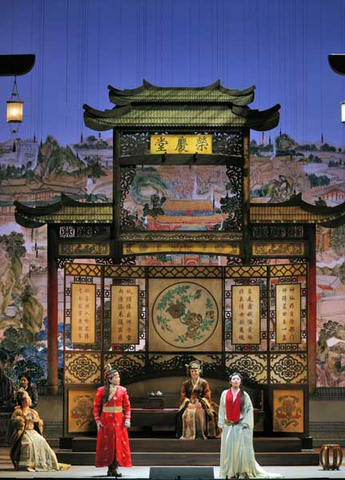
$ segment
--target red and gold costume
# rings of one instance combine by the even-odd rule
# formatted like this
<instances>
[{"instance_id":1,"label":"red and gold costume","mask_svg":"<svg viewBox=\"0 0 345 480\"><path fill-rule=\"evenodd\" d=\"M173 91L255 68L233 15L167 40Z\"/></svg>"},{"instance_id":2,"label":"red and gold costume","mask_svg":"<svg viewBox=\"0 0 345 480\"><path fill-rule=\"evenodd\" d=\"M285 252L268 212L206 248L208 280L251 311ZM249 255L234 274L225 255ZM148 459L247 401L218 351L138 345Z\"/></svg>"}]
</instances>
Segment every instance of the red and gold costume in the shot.
<instances>
[{"instance_id":1,"label":"red and gold costume","mask_svg":"<svg viewBox=\"0 0 345 480\"><path fill-rule=\"evenodd\" d=\"M115 458L120 466L125 467L132 467L128 433L125 424L125 420L130 421L131 412L129 399L126 388L119 385L114 388L110 388L108 399L104 404L104 395L105 387L98 388L94 403L93 413L96 421L100 421L103 425L99 430L97 437L96 458L95 467L103 467L111 465Z\"/></svg>"}]
</instances>

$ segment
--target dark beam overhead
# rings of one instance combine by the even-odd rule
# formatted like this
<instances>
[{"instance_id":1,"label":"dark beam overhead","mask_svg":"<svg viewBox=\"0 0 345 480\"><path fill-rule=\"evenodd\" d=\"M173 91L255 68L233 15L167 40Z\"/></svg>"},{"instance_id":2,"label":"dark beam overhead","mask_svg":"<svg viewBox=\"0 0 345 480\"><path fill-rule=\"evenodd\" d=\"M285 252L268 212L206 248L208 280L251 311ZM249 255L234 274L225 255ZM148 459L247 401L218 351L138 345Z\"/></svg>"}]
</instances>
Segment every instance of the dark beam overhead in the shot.
<instances>
[{"instance_id":1,"label":"dark beam overhead","mask_svg":"<svg viewBox=\"0 0 345 480\"><path fill-rule=\"evenodd\" d=\"M329 54L328 57L328 61L330 66L334 72L341 75L345 75L345 54Z\"/></svg>"},{"instance_id":2,"label":"dark beam overhead","mask_svg":"<svg viewBox=\"0 0 345 480\"><path fill-rule=\"evenodd\" d=\"M26 74L31 71L35 63L35 54L19 54L17 55L0 55L0 76L18 76Z\"/></svg>"}]
</instances>

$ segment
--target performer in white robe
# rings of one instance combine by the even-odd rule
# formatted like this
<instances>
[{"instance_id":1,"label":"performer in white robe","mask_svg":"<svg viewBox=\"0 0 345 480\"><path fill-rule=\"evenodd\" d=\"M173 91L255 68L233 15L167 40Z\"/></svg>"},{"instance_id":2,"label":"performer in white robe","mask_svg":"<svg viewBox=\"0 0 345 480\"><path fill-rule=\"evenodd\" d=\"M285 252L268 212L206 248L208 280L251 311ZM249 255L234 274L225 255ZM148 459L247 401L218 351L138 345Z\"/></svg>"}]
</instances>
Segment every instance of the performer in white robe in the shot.
<instances>
[{"instance_id":1,"label":"performer in white robe","mask_svg":"<svg viewBox=\"0 0 345 480\"><path fill-rule=\"evenodd\" d=\"M230 378L231 388L222 392L220 402L218 424L221 429L222 427L220 461L220 469L219 473L220 477L237 478L281 478L280 474L268 474L255 460L255 455L253 445L253 433L254 423L253 406L249 395L243 389L241 385L242 379L241 374L235 373Z\"/></svg>"}]
</instances>

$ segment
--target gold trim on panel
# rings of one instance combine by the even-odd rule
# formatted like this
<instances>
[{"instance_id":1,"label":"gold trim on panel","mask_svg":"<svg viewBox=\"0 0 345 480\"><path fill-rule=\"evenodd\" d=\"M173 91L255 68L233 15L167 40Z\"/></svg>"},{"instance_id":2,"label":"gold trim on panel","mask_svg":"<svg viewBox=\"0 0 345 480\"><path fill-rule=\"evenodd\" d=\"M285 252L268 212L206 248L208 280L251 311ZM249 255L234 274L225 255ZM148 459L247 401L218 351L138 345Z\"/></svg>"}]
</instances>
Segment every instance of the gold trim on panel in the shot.
<instances>
[{"instance_id":1,"label":"gold trim on panel","mask_svg":"<svg viewBox=\"0 0 345 480\"><path fill-rule=\"evenodd\" d=\"M256 242L252 244L252 256L275 257L303 256L306 254L305 250L305 244L301 242Z\"/></svg>"},{"instance_id":2,"label":"gold trim on panel","mask_svg":"<svg viewBox=\"0 0 345 480\"><path fill-rule=\"evenodd\" d=\"M123 286L119 285L111 285L111 344L139 344L139 285L127 285Z\"/></svg>"},{"instance_id":3,"label":"gold trim on panel","mask_svg":"<svg viewBox=\"0 0 345 480\"><path fill-rule=\"evenodd\" d=\"M260 326L260 286L231 286L232 294L232 344L235 345L260 344L261 331Z\"/></svg>"},{"instance_id":4,"label":"gold trim on panel","mask_svg":"<svg viewBox=\"0 0 345 480\"><path fill-rule=\"evenodd\" d=\"M96 336L96 284L87 284L71 283L71 344L94 344Z\"/></svg>"},{"instance_id":5,"label":"gold trim on panel","mask_svg":"<svg viewBox=\"0 0 345 480\"><path fill-rule=\"evenodd\" d=\"M159 253L193 253L219 255L240 255L240 244L238 243L227 244L211 243L172 243L165 242L161 243L123 243L123 255L143 255Z\"/></svg>"},{"instance_id":6,"label":"gold trim on panel","mask_svg":"<svg viewBox=\"0 0 345 480\"><path fill-rule=\"evenodd\" d=\"M301 284L280 284L276 286L276 344L301 344Z\"/></svg>"},{"instance_id":7,"label":"gold trim on panel","mask_svg":"<svg viewBox=\"0 0 345 480\"><path fill-rule=\"evenodd\" d=\"M150 135L150 154L192 154L196 153L201 154L212 154L212 135L204 135L200 134L196 135L187 135L183 134L177 135L168 135L163 134L159 135Z\"/></svg>"}]
</instances>

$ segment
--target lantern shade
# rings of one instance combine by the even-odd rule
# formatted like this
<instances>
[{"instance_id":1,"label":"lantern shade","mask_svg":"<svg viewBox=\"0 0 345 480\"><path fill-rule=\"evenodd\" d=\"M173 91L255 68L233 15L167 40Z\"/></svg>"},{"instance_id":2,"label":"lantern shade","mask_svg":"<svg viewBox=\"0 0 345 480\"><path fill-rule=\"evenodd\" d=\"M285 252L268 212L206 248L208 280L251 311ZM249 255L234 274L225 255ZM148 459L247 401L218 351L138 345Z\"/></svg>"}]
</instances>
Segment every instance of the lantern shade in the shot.
<instances>
[{"instance_id":1,"label":"lantern shade","mask_svg":"<svg viewBox=\"0 0 345 480\"><path fill-rule=\"evenodd\" d=\"M341 119L342 123L345 123L345 101L341 102Z\"/></svg>"},{"instance_id":2,"label":"lantern shade","mask_svg":"<svg viewBox=\"0 0 345 480\"><path fill-rule=\"evenodd\" d=\"M8 101L7 102L7 123L22 123L23 119L23 102L19 100L10 100Z\"/></svg>"}]
</instances>

